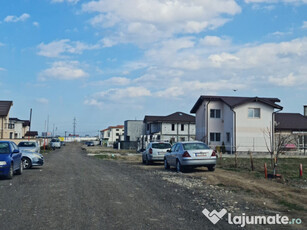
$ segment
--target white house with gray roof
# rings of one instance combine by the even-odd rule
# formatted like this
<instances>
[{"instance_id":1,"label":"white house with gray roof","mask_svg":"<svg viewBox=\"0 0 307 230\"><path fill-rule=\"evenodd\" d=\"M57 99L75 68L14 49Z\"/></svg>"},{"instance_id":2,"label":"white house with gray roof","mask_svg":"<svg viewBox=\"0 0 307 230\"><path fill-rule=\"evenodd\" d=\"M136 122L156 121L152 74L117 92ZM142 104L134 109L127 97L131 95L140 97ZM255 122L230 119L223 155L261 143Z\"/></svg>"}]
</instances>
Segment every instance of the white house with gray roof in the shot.
<instances>
[{"instance_id":1,"label":"white house with gray roof","mask_svg":"<svg viewBox=\"0 0 307 230\"><path fill-rule=\"evenodd\" d=\"M215 96L209 96L205 95L200 97L192 108L191 113L196 113L196 139L204 142L213 148L220 146L224 143L227 151L235 151L244 152L248 151L259 152L266 152L270 143L273 143L274 128L275 114L283 109L277 103L281 101L277 98L243 97ZM270 135L267 137L267 131L270 131Z\"/></svg>"}]
</instances>

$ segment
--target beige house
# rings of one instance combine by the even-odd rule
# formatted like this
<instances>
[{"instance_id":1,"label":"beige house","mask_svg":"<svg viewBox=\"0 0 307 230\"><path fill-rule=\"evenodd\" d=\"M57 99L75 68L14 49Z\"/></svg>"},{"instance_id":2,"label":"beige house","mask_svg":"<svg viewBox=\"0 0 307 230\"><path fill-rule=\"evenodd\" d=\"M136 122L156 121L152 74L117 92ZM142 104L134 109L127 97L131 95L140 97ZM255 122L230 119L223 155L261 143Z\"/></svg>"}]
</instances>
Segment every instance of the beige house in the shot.
<instances>
[{"instance_id":1,"label":"beige house","mask_svg":"<svg viewBox=\"0 0 307 230\"><path fill-rule=\"evenodd\" d=\"M13 102L11 101L0 101L0 137L1 139L10 138L10 135L11 129L9 129L9 112L13 104Z\"/></svg>"},{"instance_id":2,"label":"beige house","mask_svg":"<svg viewBox=\"0 0 307 230\"><path fill-rule=\"evenodd\" d=\"M30 121L28 120L21 120L17 118L9 118L9 122L8 126L9 132L9 138L12 139L16 139L23 138L27 135L26 134L30 129Z\"/></svg>"}]
</instances>

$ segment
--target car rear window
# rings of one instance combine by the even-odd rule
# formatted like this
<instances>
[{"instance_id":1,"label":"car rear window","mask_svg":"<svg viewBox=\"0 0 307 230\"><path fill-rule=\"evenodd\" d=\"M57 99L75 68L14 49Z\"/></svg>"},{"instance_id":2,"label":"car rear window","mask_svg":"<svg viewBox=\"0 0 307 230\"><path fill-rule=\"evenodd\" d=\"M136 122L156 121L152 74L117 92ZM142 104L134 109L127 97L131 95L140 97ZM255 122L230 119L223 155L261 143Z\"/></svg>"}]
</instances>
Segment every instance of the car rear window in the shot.
<instances>
[{"instance_id":1,"label":"car rear window","mask_svg":"<svg viewBox=\"0 0 307 230\"><path fill-rule=\"evenodd\" d=\"M0 154L6 154L10 153L9 146L9 144L7 143L0 143Z\"/></svg>"},{"instance_id":2,"label":"car rear window","mask_svg":"<svg viewBox=\"0 0 307 230\"><path fill-rule=\"evenodd\" d=\"M184 151L185 150L194 150L207 149L211 149L204 143L187 143L183 144Z\"/></svg>"},{"instance_id":3,"label":"car rear window","mask_svg":"<svg viewBox=\"0 0 307 230\"><path fill-rule=\"evenodd\" d=\"M20 142L18 145L18 147L36 147L35 143L33 142Z\"/></svg>"},{"instance_id":4,"label":"car rear window","mask_svg":"<svg viewBox=\"0 0 307 230\"><path fill-rule=\"evenodd\" d=\"M171 147L172 146L168 143L153 143L152 146L152 148L159 149L170 149Z\"/></svg>"}]
</instances>

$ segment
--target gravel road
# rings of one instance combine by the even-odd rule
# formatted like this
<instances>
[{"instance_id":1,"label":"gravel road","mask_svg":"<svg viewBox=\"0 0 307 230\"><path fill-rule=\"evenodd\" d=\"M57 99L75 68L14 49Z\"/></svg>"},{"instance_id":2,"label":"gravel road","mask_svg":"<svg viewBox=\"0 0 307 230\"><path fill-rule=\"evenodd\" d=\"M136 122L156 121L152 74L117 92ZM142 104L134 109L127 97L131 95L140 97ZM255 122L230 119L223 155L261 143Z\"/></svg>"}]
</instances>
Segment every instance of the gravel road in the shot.
<instances>
[{"instance_id":1,"label":"gravel road","mask_svg":"<svg viewBox=\"0 0 307 230\"><path fill-rule=\"evenodd\" d=\"M211 211L217 208L214 201L209 197L203 199L204 206L196 202L198 194L192 190L166 180L165 176L119 161L103 160L87 156L78 144L70 144L58 150L53 151L45 156L45 166L23 171L21 176L16 176L11 180L0 179L0 229L99 229L225 229L238 228L228 224L224 219L214 225L202 214L202 210L206 208Z\"/></svg>"}]
</instances>

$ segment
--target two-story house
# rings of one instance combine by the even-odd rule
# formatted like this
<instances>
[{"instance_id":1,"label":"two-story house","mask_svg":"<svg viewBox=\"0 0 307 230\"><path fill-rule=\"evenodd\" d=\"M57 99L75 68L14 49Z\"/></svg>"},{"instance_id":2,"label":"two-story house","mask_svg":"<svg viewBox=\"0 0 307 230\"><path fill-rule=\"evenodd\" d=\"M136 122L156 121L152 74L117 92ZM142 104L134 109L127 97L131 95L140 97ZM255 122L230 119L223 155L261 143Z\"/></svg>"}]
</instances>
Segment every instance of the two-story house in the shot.
<instances>
[{"instance_id":1,"label":"two-story house","mask_svg":"<svg viewBox=\"0 0 307 230\"><path fill-rule=\"evenodd\" d=\"M101 137L103 141L103 143L106 143L108 147L109 146L113 146L114 143L120 141L122 141L124 138L124 126L122 125L118 125L116 126L109 126L108 128L101 131Z\"/></svg>"},{"instance_id":2,"label":"two-story house","mask_svg":"<svg viewBox=\"0 0 307 230\"><path fill-rule=\"evenodd\" d=\"M276 103L281 101L277 98L243 97L215 96L209 96L205 95L200 97L192 108L191 113L196 113L196 139L202 141L203 141L213 148L220 146L225 145L227 151L236 151L243 152L247 151L262 152L266 152L270 146L274 139L274 128L275 114L283 109L282 107Z\"/></svg>"},{"instance_id":3,"label":"two-story house","mask_svg":"<svg viewBox=\"0 0 307 230\"><path fill-rule=\"evenodd\" d=\"M1 139L8 138L10 137L9 120L9 112L13 104L13 102L11 101L0 101L0 137Z\"/></svg>"},{"instance_id":4,"label":"two-story house","mask_svg":"<svg viewBox=\"0 0 307 230\"><path fill-rule=\"evenodd\" d=\"M195 139L195 116L190 115L182 112L178 112L165 116L145 116L143 121L144 125L145 133L141 138L143 139L142 142L147 143L151 141L164 141L173 143L180 141L189 141Z\"/></svg>"},{"instance_id":5,"label":"two-story house","mask_svg":"<svg viewBox=\"0 0 307 230\"><path fill-rule=\"evenodd\" d=\"M27 132L29 131L30 127L30 121L28 120L21 120L17 118L9 118L9 122L8 126L9 132L9 138L12 139L17 139L25 137Z\"/></svg>"}]
</instances>

